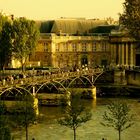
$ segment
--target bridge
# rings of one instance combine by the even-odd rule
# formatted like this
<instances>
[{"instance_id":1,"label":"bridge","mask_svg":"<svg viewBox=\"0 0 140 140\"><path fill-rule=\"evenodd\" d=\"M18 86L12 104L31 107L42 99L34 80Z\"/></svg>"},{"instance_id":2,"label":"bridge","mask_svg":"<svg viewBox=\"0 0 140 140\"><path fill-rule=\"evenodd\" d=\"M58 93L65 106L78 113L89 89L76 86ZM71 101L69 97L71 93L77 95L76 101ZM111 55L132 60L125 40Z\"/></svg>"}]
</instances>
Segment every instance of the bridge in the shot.
<instances>
[{"instance_id":1,"label":"bridge","mask_svg":"<svg viewBox=\"0 0 140 140\"><path fill-rule=\"evenodd\" d=\"M89 95L89 92L95 99L96 97L96 88L94 85L96 81L102 74L106 72L106 70L101 68L98 68L94 69L83 69L72 72L69 71L65 72L60 72L52 74L47 74L36 75L35 73L29 77L25 77L13 80L12 78L7 81L1 81L0 84L0 99L4 101L15 101L19 100L22 96L26 95L30 95L34 98L36 106L38 105L38 100L39 100L41 104L53 104L54 102L59 105L60 104L60 100L63 99L66 101L68 101L70 97L72 92L76 93L78 89L81 94L82 92L82 96L85 96L85 93ZM122 82L122 76L125 76L124 70L118 71L116 70L112 76L120 77L120 81ZM118 78L116 81L119 82ZM57 103L56 102L57 99Z\"/></svg>"},{"instance_id":2,"label":"bridge","mask_svg":"<svg viewBox=\"0 0 140 140\"><path fill-rule=\"evenodd\" d=\"M26 90L30 91L31 86L32 87L36 87L36 91L34 92L38 93L38 92L43 86L47 85L48 88L52 88L52 86L56 88L60 88L66 89L72 87L72 85L77 84L84 84L81 86L87 85L94 86L95 81L97 80L99 76L103 74L103 69L99 68L97 69L90 69L72 72L67 72L59 73L59 72L55 74L43 75L33 75L29 77L26 77L18 79L12 79L12 78L7 81L3 80L0 84L0 94L1 96L4 91L4 90L11 89L17 87L25 87Z\"/></svg>"},{"instance_id":3,"label":"bridge","mask_svg":"<svg viewBox=\"0 0 140 140\"><path fill-rule=\"evenodd\" d=\"M21 79L14 79L16 80L11 79L8 81L2 81L0 84L0 96L1 100L10 101L14 101L19 100L19 97L29 94L30 95L34 97L32 98L37 98L42 100L43 103L47 97L48 101L49 99L49 102L54 99L59 99L63 98L67 99L70 97L71 89L79 89L84 88L84 90L91 88L91 91L94 87L94 84L98 77L103 74L104 70L99 68L97 69L85 69L73 72L59 72L54 74L44 75L33 75L29 77L19 78ZM47 96L46 94L47 92Z\"/></svg>"}]
</instances>

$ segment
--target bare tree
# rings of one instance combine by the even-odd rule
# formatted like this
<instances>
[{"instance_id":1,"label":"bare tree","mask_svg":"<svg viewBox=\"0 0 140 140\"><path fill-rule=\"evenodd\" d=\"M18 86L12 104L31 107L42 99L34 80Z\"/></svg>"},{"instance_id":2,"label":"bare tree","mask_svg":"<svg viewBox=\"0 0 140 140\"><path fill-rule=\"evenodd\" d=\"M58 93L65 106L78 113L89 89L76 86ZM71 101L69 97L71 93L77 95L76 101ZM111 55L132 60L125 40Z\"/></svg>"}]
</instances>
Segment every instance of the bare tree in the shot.
<instances>
[{"instance_id":1,"label":"bare tree","mask_svg":"<svg viewBox=\"0 0 140 140\"><path fill-rule=\"evenodd\" d=\"M133 120L134 120L133 116L135 115L130 114L130 108L125 102L119 101L115 101L117 102L111 102L107 107L108 110L104 112L103 116L103 120L105 121L101 122L101 124L108 127L112 127L116 130L118 131L119 139L120 140L121 140L121 132L130 127L134 124Z\"/></svg>"},{"instance_id":2,"label":"bare tree","mask_svg":"<svg viewBox=\"0 0 140 140\"><path fill-rule=\"evenodd\" d=\"M22 97L22 101L17 102L13 108L12 114L13 112L13 118L12 118L17 125L25 128L26 134L26 140L28 140L28 128L30 124L34 124L34 122L35 122L37 118L33 102L33 97L30 95L26 95Z\"/></svg>"},{"instance_id":3,"label":"bare tree","mask_svg":"<svg viewBox=\"0 0 140 140\"><path fill-rule=\"evenodd\" d=\"M58 122L60 125L64 125L64 126L68 127L73 130L73 132L74 140L76 140L76 131L78 127L90 120L92 115L90 111L87 111L84 107L79 101L79 99L75 98L76 99L71 99L71 101L70 105L66 106L67 107L63 109L65 109L64 112L65 113L64 117L58 120Z\"/></svg>"}]
</instances>

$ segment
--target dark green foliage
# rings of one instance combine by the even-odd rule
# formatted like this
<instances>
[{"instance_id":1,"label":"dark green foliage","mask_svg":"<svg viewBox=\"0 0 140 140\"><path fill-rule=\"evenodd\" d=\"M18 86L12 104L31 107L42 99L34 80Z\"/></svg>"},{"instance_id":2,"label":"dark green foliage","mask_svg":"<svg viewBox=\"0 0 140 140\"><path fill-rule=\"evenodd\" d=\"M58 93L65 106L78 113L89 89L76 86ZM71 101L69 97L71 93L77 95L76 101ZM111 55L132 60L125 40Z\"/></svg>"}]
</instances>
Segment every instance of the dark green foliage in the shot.
<instances>
[{"instance_id":1,"label":"dark green foliage","mask_svg":"<svg viewBox=\"0 0 140 140\"><path fill-rule=\"evenodd\" d=\"M8 121L6 115L6 107L3 102L0 101L0 140L10 140L11 138L11 133L8 125Z\"/></svg>"},{"instance_id":2,"label":"dark green foliage","mask_svg":"<svg viewBox=\"0 0 140 140\"><path fill-rule=\"evenodd\" d=\"M0 102L0 115L5 114L6 110L6 108L5 104L1 101Z\"/></svg>"},{"instance_id":3,"label":"dark green foliage","mask_svg":"<svg viewBox=\"0 0 140 140\"><path fill-rule=\"evenodd\" d=\"M14 40L13 45L13 49L12 49L14 57L20 61L22 65L22 69L26 63L27 60L29 56L33 51L36 45L39 35L39 30L36 26L35 22L31 20L27 20L26 18L18 18L20 19L15 19L13 22L14 38L13 38Z\"/></svg>"},{"instance_id":4,"label":"dark green foliage","mask_svg":"<svg viewBox=\"0 0 140 140\"><path fill-rule=\"evenodd\" d=\"M3 25L6 23L4 22L8 20L8 17L3 15L4 14L0 13L0 33L1 33Z\"/></svg>"},{"instance_id":5,"label":"dark green foliage","mask_svg":"<svg viewBox=\"0 0 140 140\"><path fill-rule=\"evenodd\" d=\"M11 133L9 127L3 127L1 128L0 126L0 140L11 140Z\"/></svg>"},{"instance_id":6,"label":"dark green foliage","mask_svg":"<svg viewBox=\"0 0 140 140\"><path fill-rule=\"evenodd\" d=\"M71 99L71 101L70 105L66 106L65 110L64 108L64 113L65 113L64 117L58 120L58 123L62 125L66 126L72 129L74 133L74 140L76 140L76 129L84 123L90 120L92 115L89 110L88 112L79 101L79 98L78 100L76 96L75 99Z\"/></svg>"},{"instance_id":7,"label":"dark green foliage","mask_svg":"<svg viewBox=\"0 0 140 140\"><path fill-rule=\"evenodd\" d=\"M35 22L31 20L26 20L28 19L24 18L8 19L8 17L3 15L0 12L0 66L2 70L5 66L8 66L8 63L11 62L11 56L12 56L21 62L22 68L23 68L26 63L27 59L28 59L30 54L34 52L33 51L36 46L38 40L39 34L39 30L37 27Z\"/></svg>"},{"instance_id":8,"label":"dark green foliage","mask_svg":"<svg viewBox=\"0 0 140 140\"><path fill-rule=\"evenodd\" d=\"M107 107L108 110L104 112L103 117L103 122L101 124L108 127L112 127L116 130L118 131L119 136L119 140L121 140L121 132L126 129L130 127L134 124L133 122L134 118L133 118L134 116L130 114L130 108L125 102L117 101L115 102L111 102Z\"/></svg>"},{"instance_id":9,"label":"dark green foliage","mask_svg":"<svg viewBox=\"0 0 140 140\"><path fill-rule=\"evenodd\" d=\"M12 44L12 30L13 32L12 28L12 25L10 21L7 17L2 15L1 13L0 15L0 69L2 69L6 66L7 66L10 61L11 52Z\"/></svg>"},{"instance_id":10,"label":"dark green foliage","mask_svg":"<svg viewBox=\"0 0 140 140\"><path fill-rule=\"evenodd\" d=\"M123 14L120 15L120 23L124 25L124 27L126 27L129 31L131 36L138 40L140 40L140 0L125 0L125 2L123 4L124 10Z\"/></svg>"},{"instance_id":11,"label":"dark green foliage","mask_svg":"<svg viewBox=\"0 0 140 140\"><path fill-rule=\"evenodd\" d=\"M15 120L18 125L25 127L27 125L34 122L36 118L36 116L35 111L33 106L33 102L31 98L28 97L30 96L27 96L23 98L23 101L20 101L17 103L16 104L14 107L13 114L14 112L14 116L16 116L16 120Z\"/></svg>"},{"instance_id":12,"label":"dark green foliage","mask_svg":"<svg viewBox=\"0 0 140 140\"><path fill-rule=\"evenodd\" d=\"M36 119L37 116L36 115L35 108L34 110L33 97L30 95L25 95L22 99L22 101L17 102L13 108L12 113L13 113L13 117L12 118L16 126L20 127L24 127L26 131L26 140L28 140L28 127L29 125L34 123Z\"/></svg>"}]
</instances>

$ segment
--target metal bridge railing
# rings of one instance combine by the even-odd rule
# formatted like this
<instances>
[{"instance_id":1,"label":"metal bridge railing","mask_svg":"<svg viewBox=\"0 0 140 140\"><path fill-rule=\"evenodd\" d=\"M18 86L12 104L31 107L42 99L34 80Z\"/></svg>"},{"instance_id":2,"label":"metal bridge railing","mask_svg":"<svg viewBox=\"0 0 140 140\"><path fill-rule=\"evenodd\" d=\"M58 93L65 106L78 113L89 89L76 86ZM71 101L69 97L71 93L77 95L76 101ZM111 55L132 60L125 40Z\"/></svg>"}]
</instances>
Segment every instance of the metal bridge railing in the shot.
<instances>
[{"instance_id":1,"label":"metal bridge railing","mask_svg":"<svg viewBox=\"0 0 140 140\"><path fill-rule=\"evenodd\" d=\"M74 72L59 72L55 74L41 75L31 75L30 77L26 77L17 79L14 80L12 77L7 80L3 79L4 80L0 81L0 88L4 88L12 86L19 85L19 86L21 85L30 84L28 83L32 84L46 82L52 81L59 80L66 78L79 77L85 75L90 75L90 76L98 74L103 72L103 69L101 68L98 68L94 69L86 69L78 70Z\"/></svg>"}]
</instances>

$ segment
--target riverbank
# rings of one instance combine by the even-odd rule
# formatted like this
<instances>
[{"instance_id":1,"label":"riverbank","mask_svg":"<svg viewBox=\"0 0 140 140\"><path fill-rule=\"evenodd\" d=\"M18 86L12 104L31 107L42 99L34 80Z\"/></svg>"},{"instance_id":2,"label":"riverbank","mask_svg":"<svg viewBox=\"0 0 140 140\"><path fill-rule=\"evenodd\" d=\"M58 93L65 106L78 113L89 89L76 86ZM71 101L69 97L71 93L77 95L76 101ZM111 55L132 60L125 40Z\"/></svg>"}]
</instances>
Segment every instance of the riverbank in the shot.
<instances>
[{"instance_id":1,"label":"riverbank","mask_svg":"<svg viewBox=\"0 0 140 140\"><path fill-rule=\"evenodd\" d=\"M112 96L110 97L121 96L125 96L135 98L140 97L140 86L128 85L122 85L106 84L98 84L97 86L96 84L97 90L97 97L108 97Z\"/></svg>"}]
</instances>

